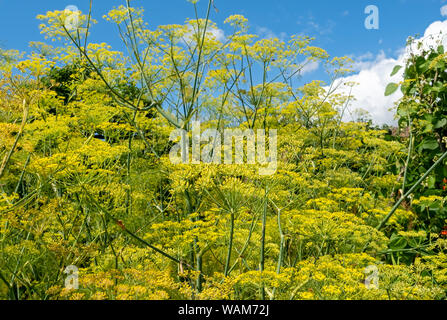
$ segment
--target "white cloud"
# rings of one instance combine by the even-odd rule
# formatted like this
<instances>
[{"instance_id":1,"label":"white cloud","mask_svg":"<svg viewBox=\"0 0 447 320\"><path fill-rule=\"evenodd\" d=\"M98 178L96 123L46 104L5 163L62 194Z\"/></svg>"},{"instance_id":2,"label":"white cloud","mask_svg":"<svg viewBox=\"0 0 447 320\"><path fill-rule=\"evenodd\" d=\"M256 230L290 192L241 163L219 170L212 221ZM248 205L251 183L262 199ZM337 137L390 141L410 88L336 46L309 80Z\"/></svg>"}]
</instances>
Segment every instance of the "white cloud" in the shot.
<instances>
[{"instance_id":1,"label":"white cloud","mask_svg":"<svg viewBox=\"0 0 447 320\"><path fill-rule=\"evenodd\" d=\"M223 42L227 39L223 30L215 27L208 27L207 32L208 33L212 34L215 38L217 40ZM183 41L188 44L190 44L195 41L194 40L194 39L196 32L192 26L188 26L188 31L183 37Z\"/></svg>"},{"instance_id":2,"label":"white cloud","mask_svg":"<svg viewBox=\"0 0 447 320\"><path fill-rule=\"evenodd\" d=\"M218 41L224 42L226 38L223 30L218 28L212 28L210 31L215 37Z\"/></svg>"},{"instance_id":3,"label":"white cloud","mask_svg":"<svg viewBox=\"0 0 447 320\"><path fill-rule=\"evenodd\" d=\"M256 30L258 35L262 38L268 39L277 38L282 41L286 40L287 36L288 35L284 32L280 32L279 35L270 29L266 27L257 27Z\"/></svg>"},{"instance_id":4,"label":"white cloud","mask_svg":"<svg viewBox=\"0 0 447 320\"><path fill-rule=\"evenodd\" d=\"M309 20L307 24L310 29L311 30L321 35L327 35L333 33L333 29L335 28L336 24L333 20L328 20L325 25L321 25L312 20Z\"/></svg>"},{"instance_id":5,"label":"white cloud","mask_svg":"<svg viewBox=\"0 0 447 320\"><path fill-rule=\"evenodd\" d=\"M397 92L391 96L385 97L384 94L387 84L392 81L390 75L395 65L401 63L399 59L387 58L385 54L381 51L374 61L360 62L356 65L361 66L361 70L358 74L343 78L342 82L354 82L359 84L352 88L352 94L356 100L351 103L350 110L363 109L369 112L375 123L382 124L384 123L393 124L393 112L388 111L401 96L401 92ZM348 112L344 120L354 120Z\"/></svg>"},{"instance_id":6,"label":"white cloud","mask_svg":"<svg viewBox=\"0 0 447 320\"><path fill-rule=\"evenodd\" d=\"M304 75L305 74L310 73L318 69L319 67L319 62L317 61L308 61L310 62L306 62L304 66L301 70L300 75Z\"/></svg>"},{"instance_id":7,"label":"white cloud","mask_svg":"<svg viewBox=\"0 0 447 320\"><path fill-rule=\"evenodd\" d=\"M447 5L443 5L445 6L441 7L440 11L442 16L447 16Z\"/></svg>"},{"instance_id":8,"label":"white cloud","mask_svg":"<svg viewBox=\"0 0 447 320\"><path fill-rule=\"evenodd\" d=\"M408 46L399 50L397 58L389 57L382 51L375 56L369 52L361 56L353 57L354 62L354 69L359 71L358 73L341 79L342 83L351 82L359 83L352 88L352 94L356 100L350 103L350 112L344 117L346 121L354 120L350 114L357 109L363 109L369 112L374 122L378 124L396 124L394 117L395 111L390 109L395 107L395 103L403 96L399 90L391 96L385 97L384 94L386 86L391 82L398 82L402 80L403 69L397 74L391 78L390 75L395 65L400 65L404 66L406 58L410 52L420 51L416 47L412 46ZM445 35L447 35L447 20L433 22L425 31L423 39L423 48L427 48L436 45L440 38L445 46L447 43ZM350 88L344 86L339 92L349 93Z\"/></svg>"}]
</instances>

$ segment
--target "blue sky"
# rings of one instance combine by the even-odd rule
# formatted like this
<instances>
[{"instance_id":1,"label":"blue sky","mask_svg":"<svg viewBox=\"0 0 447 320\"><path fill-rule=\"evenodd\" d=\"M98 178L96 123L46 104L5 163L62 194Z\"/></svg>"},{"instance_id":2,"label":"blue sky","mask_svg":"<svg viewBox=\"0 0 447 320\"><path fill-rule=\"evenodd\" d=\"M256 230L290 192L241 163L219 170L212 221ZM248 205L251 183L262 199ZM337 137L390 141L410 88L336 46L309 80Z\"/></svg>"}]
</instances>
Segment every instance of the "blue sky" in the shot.
<instances>
[{"instance_id":1,"label":"blue sky","mask_svg":"<svg viewBox=\"0 0 447 320\"><path fill-rule=\"evenodd\" d=\"M248 18L254 31L266 35L270 32L279 36L283 34L289 35L302 33L317 37L316 44L328 50L332 55L360 54L382 50L389 54L403 46L408 36L423 32L430 23L441 18L440 14L441 0L343 0L336 1L322 0L303 1L299 0L278 0L274 1L256 0L214 0L219 12L212 11L212 19L224 28L222 21L231 14L242 14ZM75 5L85 12L88 8L89 0L46 0L38 1L24 0L20 1L0 0L0 42L4 47L25 50L29 41L43 40L38 29L39 22L35 19L36 15L50 10L63 9L69 5ZM193 17L194 12L191 4L185 0L167 0L163 1L133 0L133 5L145 7L147 20L154 27L161 24L181 23L188 17ZM113 26L105 22L101 18L112 6L122 4L123 0L94 0L94 17L101 22L93 28L93 40L107 39L108 43L117 46L119 41L112 30ZM377 5L380 11L380 30L367 30L364 26L365 15L364 10L368 4ZM204 13L206 1L200 0L199 7Z\"/></svg>"},{"instance_id":2,"label":"blue sky","mask_svg":"<svg viewBox=\"0 0 447 320\"><path fill-rule=\"evenodd\" d=\"M274 1L258 0L214 0L219 12L213 11L211 17L225 32L224 19L233 14L243 14L249 21L253 32L265 37L273 35L283 37L295 34L304 34L316 37L315 45L322 47L334 56L348 55L369 63L360 65L361 68L372 68L374 63L379 63L383 60L390 59L399 60L400 50L404 48L407 37L422 34L434 21L443 21L447 18L441 15L441 7L447 4L447 0L341 0L337 1L321 0L304 1L300 0L278 0ZM69 5L74 5L84 12L88 10L89 0L46 0L38 1L24 0L20 1L0 0L0 45L4 48L25 51L30 41L44 41L38 28L39 22L35 17L50 10L62 10ZM146 18L152 28L162 24L182 24L187 17L193 18L194 12L192 4L184 0L132 0L132 6L144 6ZM116 49L121 49L119 38L113 25L100 18L113 7L124 3L124 0L94 0L93 17L100 22L93 27L91 41L109 43ZM379 9L380 24L378 30L367 30L364 26L364 21L367 16L364 12L367 5L376 5ZM318 69L305 77L322 78L322 69ZM205 13L207 1L202 0L198 3L201 15Z\"/></svg>"}]
</instances>

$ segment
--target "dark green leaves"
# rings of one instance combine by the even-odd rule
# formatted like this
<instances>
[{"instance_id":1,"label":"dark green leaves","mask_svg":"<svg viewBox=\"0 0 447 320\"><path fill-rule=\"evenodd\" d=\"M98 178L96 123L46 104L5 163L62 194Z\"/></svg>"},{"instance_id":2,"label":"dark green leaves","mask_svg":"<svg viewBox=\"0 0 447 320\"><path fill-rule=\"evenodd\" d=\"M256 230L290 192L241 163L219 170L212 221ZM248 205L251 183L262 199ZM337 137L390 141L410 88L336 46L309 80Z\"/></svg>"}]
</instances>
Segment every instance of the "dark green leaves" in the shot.
<instances>
[{"instance_id":1,"label":"dark green leaves","mask_svg":"<svg viewBox=\"0 0 447 320\"><path fill-rule=\"evenodd\" d=\"M400 236L396 234L393 234L390 239L390 241L389 245L390 249L395 249L393 250L399 249L403 249L407 247L407 242L405 238Z\"/></svg>"},{"instance_id":2,"label":"dark green leaves","mask_svg":"<svg viewBox=\"0 0 447 320\"><path fill-rule=\"evenodd\" d=\"M422 150L426 149L430 150L434 150L438 148L439 146L437 140L433 138L428 138L430 139L426 139L422 142L421 147Z\"/></svg>"}]
</instances>

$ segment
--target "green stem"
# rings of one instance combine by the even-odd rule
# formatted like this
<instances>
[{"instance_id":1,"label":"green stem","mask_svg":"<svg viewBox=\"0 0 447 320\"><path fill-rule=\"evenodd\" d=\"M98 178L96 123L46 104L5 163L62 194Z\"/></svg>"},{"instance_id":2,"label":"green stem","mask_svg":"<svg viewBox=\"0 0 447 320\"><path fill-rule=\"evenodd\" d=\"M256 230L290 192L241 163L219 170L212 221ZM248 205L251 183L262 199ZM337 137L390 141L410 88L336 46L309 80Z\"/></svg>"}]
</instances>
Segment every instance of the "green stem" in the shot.
<instances>
[{"instance_id":1,"label":"green stem","mask_svg":"<svg viewBox=\"0 0 447 320\"><path fill-rule=\"evenodd\" d=\"M407 159L405 165L403 181L402 186L402 193L406 192L405 191L407 177L409 162L410 162L413 146L413 137L412 133L411 118L409 121L409 129L410 137L408 154Z\"/></svg>"},{"instance_id":2,"label":"green stem","mask_svg":"<svg viewBox=\"0 0 447 320\"><path fill-rule=\"evenodd\" d=\"M125 227L123 227L123 231L131 237L145 245L154 251L179 264L183 264L188 267L188 268L193 269L190 265L174 257L152 245L146 241L142 239L130 231ZM113 217L108 211L98 204L98 202L83 188L85 192L85 193L90 200L97 208L103 212L111 219L116 223L118 224L119 220Z\"/></svg>"},{"instance_id":3,"label":"green stem","mask_svg":"<svg viewBox=\"0 0 447 320\"><path fill-rule=\"evenodd\" d=\"M15 193L17 194L21 185L22 185L23 180L25 171L30 161L31 153L29 153L29 154L26 161L23 169L20 176L19 181L15 189ZM22 188L22 193L23 191L23 186Z\"/></svg>"},{"instance_id":4,"label":"green stem","mask_svg":"<svg viewBox=\"0 0 447 320\"><path fill-rule=\"evenodd\" d=\"M265 258L265 240L266 226L267 206L267 199L265 199L264 202L264 208L262 218L262 230L261 241L260 262L260 267L261 277L262 279L262 274L264 270ZM262 283L261 295L261 299L265 301L265 288L263 284ZM265 190L265 197L267 197L267 190Z\"/></svg>"},{"instance_id":5,"label":"green stem","mask_svg":"<svg viewBox=\"0 0 447 320\"><path fill-rule=\"evenodd\" d=\"M277 274L279 274L283 263L284 251L285 236L282 230L281 223L281 211L282 210L278 209L278 225L280 236L280 252L278 258L277 271L276 269Z\"/></svg>"},{"instance_id":6,"label":"green stem","mask_svg":"<svg viewBox=\"0 0 447 320\"><path fill-rule=\"evenodd\" d=\"M380 223L377 227L379 231L388 221L391 217L396 211L400 205L409 195L413 193L413 192L428 176L447 156L447 152L445 152L421 178L409 189L407 193L404 194L394 206L389 213Z\"/></svg>"},{"instance_id":7,"label":"green stem","mask_svg":"<svg viewBox=\"0 0 447 320\"><path fill-rule=\"evenodd\" d=\"M202 291L203 273L202 275L203 265L203 258L202 260L203 251L200 251L196 256L196 271L199 273L197 278L196 285L197 292L199 293ZM197 250L197 237L194 242L195 247Z\"/></svg>"},{"instance_id":8,"label":"green stem","mask_svg":"<svg viewBox=\"0 0 447 320\"><path fill-rule=\"evenodd\" d=\"M21 124L15 140L12 147L4 158L2 163L0 167L0 178L2 177L13 154L15 150L19 140L21 137L23 133L23 131L28 119L28 114L29 108L27 104L26 99L24 99L23 102L23 116Z\"/></svg>"},{"instance_id":9,"label":"green stem","mask_svg":"<svg viewBox=\"0 0 447 320\"><path fill-rule=\"evenodd\" d=\"M231 211L230 218L230 232L229 243L226 261L224 274L225 278L228 274L231 257L232 250L233 244L234 226L234 213L235 212Z\"/></svg>"}]
</instances>

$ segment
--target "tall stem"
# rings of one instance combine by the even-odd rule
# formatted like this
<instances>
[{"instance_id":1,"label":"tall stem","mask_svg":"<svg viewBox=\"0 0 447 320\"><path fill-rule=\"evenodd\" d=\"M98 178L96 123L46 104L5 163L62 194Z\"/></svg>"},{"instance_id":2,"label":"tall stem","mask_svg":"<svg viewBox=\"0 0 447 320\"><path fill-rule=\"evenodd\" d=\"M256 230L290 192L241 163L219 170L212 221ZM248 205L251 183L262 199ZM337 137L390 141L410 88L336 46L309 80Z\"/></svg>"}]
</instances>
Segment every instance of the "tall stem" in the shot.
<instances>
[{"instance_id":1,"label":"tall stem","mask_svg":"<svg viewBox=\"0 0 447 320\"><path fill-rule=\"evenodd\" d=\"M408 168L411 157L413 146L413 139L412 130L411 119L409 119L409 135L410 133L409 142L409 147L407 159L405 165L403 181L402 186L402 193L405 193L406 182L407 178Z\"/></svg>"},{"instance_id":2,"label":"tall stem","mask_svg":"<svg viewBox=\"0 0 447 320\"><path fill-rule=\"evenodd\" d=\"M6 169L12 155L17 145L19 140L21 137L23 133L24 128L27 122L28 116L29 107L27 105L26 99L24 99L23 102L23 115L21 125L17 134L14 142L13 145L8 153L4 158L0 168L0 178L2 177Z\"/></svg>"},{"instance_id":3,"label":"tall stem","mask_svg":"<svg viewBox=\"0 0 447 320\"><path fill-rule=\"evenodd\" d=\"M412 186L408 192L404 194L394 206L389 213L380 223L377 227L379 231L388 221L398 208L403 201L420 185L437 166L442 163L442 162L447 156L447 152L445 152L425 174Z\"/></svg>"},{"instance_id":4,"label":"tall stem","mask_svg":"<svg viewBox=\"0 0 447 320\"><path fill-rule=\"evenodd\" d=\"M267 205L267 189L265 189L265 193L264 206L262 218L262 226L261 243L260 260L260 264L261 280L262 278L262 274L264 270L265 256L265 237L266 225ZM265 301L265 289L264 284L262 284L261 295L261 299Z\"/></svg>"},{"instance_id":5,"label":"tall stem","mask_svg":"<svg viewBox=\"0 0 447 320\"><path fill-rule=\"evenodd\" d=\"M228 274L231 257L232 250L233 244L234 226L234 213L235 212L231 211L230 216L230 232L229 243L226 261L224 273L225 278Z\"/></svg>"}]
</instances>

